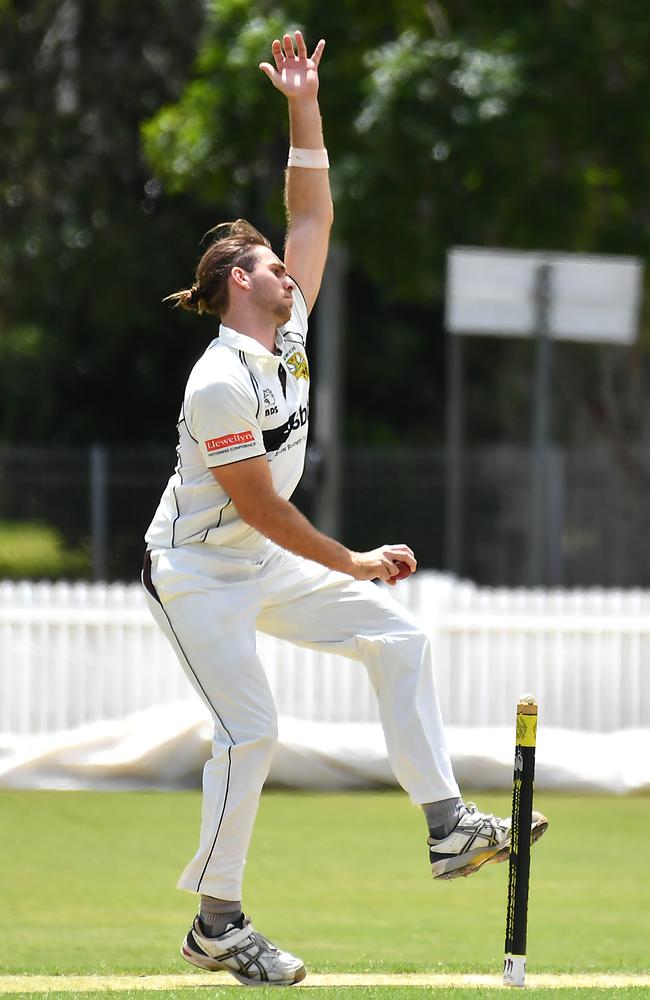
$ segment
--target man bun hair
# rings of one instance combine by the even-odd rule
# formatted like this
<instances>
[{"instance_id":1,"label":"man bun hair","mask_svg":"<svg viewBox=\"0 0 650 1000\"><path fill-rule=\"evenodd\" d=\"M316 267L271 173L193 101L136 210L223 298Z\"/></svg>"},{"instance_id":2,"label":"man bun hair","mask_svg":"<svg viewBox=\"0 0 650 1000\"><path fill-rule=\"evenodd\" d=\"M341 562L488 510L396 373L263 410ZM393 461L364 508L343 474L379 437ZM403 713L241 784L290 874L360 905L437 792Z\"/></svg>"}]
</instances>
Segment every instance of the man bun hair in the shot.
<instances>
[{"instance_id":1,"label":"man bun hair","mask_svg":"<svg viewBox=\"0 0 650 1000\"><path fill-rule=\"evenodd\" d=\"M194 282L190 288L173 293L162 301L172 301L174 305L201 314L206 312L221 318L229 306L228 280L233 267L240 267L249 272L254 271L256 247L261 246L271 248L270 241L246 220L238 219L231 222L221 222L206 233L201 242L208 236L213 236L212 242L198 262Z\"/></svg>"},{"instance_id":2,"label":"man bun hair","mask_svg":"<svg viewBox=\"0 0 650 1000\"><path fill-rule=\"evenodd\" d=\"M175 308L179 306L185 310L198 312L200 315L204 310L201 293L198 284L193 284L190 289L181 290L164 297L163 302L172 301Z\"/></svg>"}]
</instances>

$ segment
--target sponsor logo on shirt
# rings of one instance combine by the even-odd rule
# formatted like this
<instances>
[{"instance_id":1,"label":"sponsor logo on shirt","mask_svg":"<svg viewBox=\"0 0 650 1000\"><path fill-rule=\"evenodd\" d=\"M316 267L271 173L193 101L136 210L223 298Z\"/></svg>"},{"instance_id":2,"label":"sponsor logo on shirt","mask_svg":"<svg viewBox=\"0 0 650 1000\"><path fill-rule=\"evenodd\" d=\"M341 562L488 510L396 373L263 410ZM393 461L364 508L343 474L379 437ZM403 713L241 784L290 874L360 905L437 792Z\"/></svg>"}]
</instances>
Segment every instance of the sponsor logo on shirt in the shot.
<instances>
[{"instance_id":1,"label":"sponsor logo on shirt","mask_svg":"<svg viewBox=\"0 0 650 1000\"><path fill-rule=\"evenodd\" d=\"M278 407L276 404L275 396L271 389L265 388L263 394L265 409L265 417L271 416L278 413Z\"/></svg>"},{"instance_id":2,"label":"sponsor logo on shirt","mask_svg":"<svg viewBox=\"0 0 650 1000\"><path fill-rule=\"evenodd\" d=\"M288 420L283 424L275 428L263 430L263 441L265 449L268 454L277 452L283 448L291 433L305 427L308 421L309 413L308 405L304 407L300 407L298 411L291 414Z\"/></svg>"},{"instance_id":3,"label":"sponsor logo on shirt","mask_svg":"<svg viewBox=\"0 0 650 1000\"><path fill-rule=\"evenodd\" d=\"M300 350L296 350L285 358L285 362L289 370L296 379L304 379L309 382L309 367L305 356Z\"/></svg>"},{"instance_id":4,"label":"sponsor logo on shirt","mask_svg":"<svg viewBox=\"0 0 650 1000\"><path fill-rule=\"evenodd\" d=\"M297 430L302 427L307 423L309 415L309 406L305 407L300 407L298 412L291 415L288 422L290 431Z\"/></svg>"},{"instance_id":5,"label":"sponsor logo on shirt","mask_svg":"<svg viewBox=\"0 0 650 1000\"><path fill-rule=\"evenodd\" d=\"M254 436L251 430L228 434L217 438L206 440L205 444L208 454L213 454L219 451L250 443L254 443Z\"/></svg>"}]
</instances>

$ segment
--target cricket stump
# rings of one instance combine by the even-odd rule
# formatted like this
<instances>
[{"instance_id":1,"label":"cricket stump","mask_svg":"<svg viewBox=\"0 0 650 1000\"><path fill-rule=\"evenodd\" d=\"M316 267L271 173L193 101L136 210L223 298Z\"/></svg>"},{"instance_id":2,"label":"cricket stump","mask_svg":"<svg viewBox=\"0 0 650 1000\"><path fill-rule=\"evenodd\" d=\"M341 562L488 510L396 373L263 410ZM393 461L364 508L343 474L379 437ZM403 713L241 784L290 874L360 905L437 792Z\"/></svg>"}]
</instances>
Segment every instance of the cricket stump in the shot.
<instances>
[{"instance_id":1,"label":"cricket stump","mask_svg":"<svg viewBox=\"0 0 650 1000\"><path fill-rule=\"evenodd\" d=\"M538 708L535 700L530 694L521 698L517 706L515 759L514 763L510 851L503 977L504 985L522 988L525 984L527 930L532 814Z\"/></svg>"}]
</instances>

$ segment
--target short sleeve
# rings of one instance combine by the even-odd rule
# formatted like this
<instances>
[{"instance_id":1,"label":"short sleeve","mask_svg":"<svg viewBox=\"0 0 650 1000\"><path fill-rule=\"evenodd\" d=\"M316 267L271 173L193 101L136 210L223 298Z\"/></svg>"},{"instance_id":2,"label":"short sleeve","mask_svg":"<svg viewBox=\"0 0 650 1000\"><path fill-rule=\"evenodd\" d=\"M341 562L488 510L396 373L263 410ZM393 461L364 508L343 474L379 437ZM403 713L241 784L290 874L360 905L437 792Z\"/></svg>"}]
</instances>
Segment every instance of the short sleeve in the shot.
<instances>
[{"instance_id":1,"label":"short sleeve","mask_svg":"<svg viewBox=\"0 0 650 1000\"><path fill-rule=\"evenodd\" d=\"M291 316L285 325L281 329L284 334L291 333L295 333L299 335L303 343L306 343L308 327L308 312L306 302L302 291L296 281L292 277L295 287Z\"/></svg>"},{"instance_id":2,"label":"short sleeve","mask_svg":"<svg viewBox=\"0 0 650 1000\"><path fill-rule=\"evenodd\" d=\"M259 422L259 403L253 393L248 392L237 382L218 381L195 389L189 393L185 406L188 429L197 442L199 449L207 467L213 468L266 454Z\"/></svg>"}]
</instances>

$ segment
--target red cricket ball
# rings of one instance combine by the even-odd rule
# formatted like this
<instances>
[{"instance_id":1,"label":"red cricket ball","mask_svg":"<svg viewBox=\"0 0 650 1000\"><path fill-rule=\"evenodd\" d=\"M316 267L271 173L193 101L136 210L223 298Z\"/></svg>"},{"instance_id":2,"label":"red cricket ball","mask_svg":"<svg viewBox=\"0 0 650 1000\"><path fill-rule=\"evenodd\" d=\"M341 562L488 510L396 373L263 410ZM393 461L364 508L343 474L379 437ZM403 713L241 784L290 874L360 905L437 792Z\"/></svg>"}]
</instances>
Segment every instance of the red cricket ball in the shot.
<instances>
[{"instance_id":1,"label":"red cricket ball","mask_svg":"<svg viewBox=\"0 0 650 1000\"><path fill-rule=\"evenodd\" d=\"M398 573L390 578L390 583L393 585L411 575L412 571L406 562L400 561L396 561L395 564L398 569Z\"/></svg>"}]
</instances>

